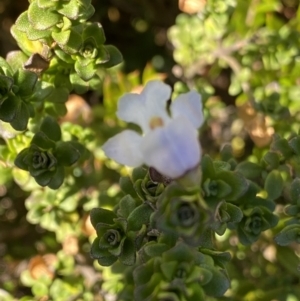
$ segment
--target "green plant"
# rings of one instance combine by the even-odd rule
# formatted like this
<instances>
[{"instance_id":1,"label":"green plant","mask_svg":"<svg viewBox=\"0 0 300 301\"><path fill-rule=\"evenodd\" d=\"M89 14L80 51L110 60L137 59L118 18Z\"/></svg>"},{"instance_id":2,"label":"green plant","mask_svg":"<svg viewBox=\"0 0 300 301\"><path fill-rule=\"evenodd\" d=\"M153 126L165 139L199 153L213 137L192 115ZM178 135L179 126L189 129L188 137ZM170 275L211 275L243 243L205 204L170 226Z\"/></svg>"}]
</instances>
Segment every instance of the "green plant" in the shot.
<instances>
[{"instance_id":1,"label":"green plant","mask_svg":"<svg viewBox=\"0 0 300 301\"><path fill-rule=\"evenodd\" d=\"M299 8L296 1L276 0L250 1L236 0L195 2L192 8L188 2L180 1L180 7L185 13L176 13L176 20L169 23L160 13L164 8L164 1L125 2L126 9L118 2L92 4L91 0L30 0L28 9L21 13L10 30L20 50L10 52L0 62L0 235L4 242L0 247L0 267L4 266L7 273L0 273L0 300L15 300L58 301L62 300L177 301L209 300L258 301L297 301L299 295L300 192L299 77ZM137 61L146 54L141 49L139 59L132 51L131 46L156 52L151 64L145 58L143 70L125 73L123 67L131 70L127 62ZM106 36L121 48L125 58L115 46L106 44ZM170 14L178 9L173 2ZM123 26L128 19L132 20L129 27ZM17 264L16 275L10 272ZM131 44L131 36L139 37Z\"/></svg>"}]
</instances>

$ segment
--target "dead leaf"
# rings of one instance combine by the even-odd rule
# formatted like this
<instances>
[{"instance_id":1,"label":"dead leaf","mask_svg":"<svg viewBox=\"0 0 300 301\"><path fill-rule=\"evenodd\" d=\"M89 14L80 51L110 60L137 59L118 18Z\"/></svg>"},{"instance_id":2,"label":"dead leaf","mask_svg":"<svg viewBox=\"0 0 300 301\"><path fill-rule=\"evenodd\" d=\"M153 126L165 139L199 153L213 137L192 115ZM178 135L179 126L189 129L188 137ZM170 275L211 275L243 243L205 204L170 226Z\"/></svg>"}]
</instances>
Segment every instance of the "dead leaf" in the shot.
<instances>
[{"instance_id":1,"label":"dead leaf","mask_svg":"<svg viewBox=\"0 0 300 301\"><path fill-rule=\"evenodd\" d=\"M78 253L79 249L78 242L78 238L74 236L69 236L64 240L62 246L63 244L63 251L68 255L76 255Z\"/></svg>"},{"instance_id":2,"label":"dead leaf","mask_svg":"<svg viewBox=\"0 0 300 301\"><path fill-rule=\"evenodd\" d=\"M206 4L206 0L179 0L179 9L184 12L190 14L191 14L197 13L203 10Z\"/></svg>"},{"instance_id":3,"label":"dead leaf","mask_svg":"<svg viewBox=\"0 0 300 301\"><path fill-rule=\"evenodd\" d=\"M245 128L255 145L259 147L264 147L270 144L274 133L274 128L267 125L266 118L264 115L254 110L250 103L248 102L238 107L239 116L243 121L245 125Z\"/></svg>"},{"instance_id":4,"label":"dead leaf","mask_svg":"<svg viewBox=\"0 0 300 301\"><path fill-rule=\"evenodd\" d=\"M83 218L82 231L86 236L90 236L97 233L96 232L96 231L91 223L90 217L91 216L87 215Z\"/></svg>"},{"instance_id":5,"label":"dead leaf","mask_svg":"<svg viewBox=\"0 0 300 301\"><path fill-rule=\"evenodd\" d=\"M38 279L43 276L47 276L52 279L53 279L54 276L55 266L58 260L55 254L53 254L49 253L49 254L42 255L38 255L30 259L28 266L28 269L32 278L37 279Z\"/></svg>"},{"instance_id":6,"label":"dead leaf","mask_svg":"<svg viewBox=\"0 0 300 301\"><path fill-rule=\"evenodd\" d=\"M62 119L63 122L69 122L77 124L87 123L91 123L92 115L91 108L81 96L72 93L66 103L67 111L67 113Z\"/></svg>"}]
</instances>

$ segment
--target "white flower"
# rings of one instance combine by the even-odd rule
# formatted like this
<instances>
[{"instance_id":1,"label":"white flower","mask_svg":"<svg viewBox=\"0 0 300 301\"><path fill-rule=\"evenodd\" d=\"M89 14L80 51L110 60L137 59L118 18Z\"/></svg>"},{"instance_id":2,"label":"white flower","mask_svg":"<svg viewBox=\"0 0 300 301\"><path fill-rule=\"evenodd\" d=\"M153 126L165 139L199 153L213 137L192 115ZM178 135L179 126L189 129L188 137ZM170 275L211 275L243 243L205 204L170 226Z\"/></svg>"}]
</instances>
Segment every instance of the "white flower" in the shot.
<instances>
[{"instance_id":1,"label":"white flower","mask_svg":"<svg viewBox=\"0 0 300 301\"><path fill-rule=\"evenodd\" d=\"M185 173L199 164L201 156L201 149L198 137L198 133L197 129L202 125L203 121L202 104L200 95L195 91L182 94L173 101L170 107L171 117L166 108L167 101L171 95L171 88L167 85L160 81L149 81L141 94L128 93L119 99L117 115L121 120L139 125L143 132L143 136L132 130L126 130L110 139L104 144L103 149L107 157L114 159L118 163L133 167L139 166L143 164L153 167L162 174L173 179L181 177Z\"/></svg>"}]
</instances>

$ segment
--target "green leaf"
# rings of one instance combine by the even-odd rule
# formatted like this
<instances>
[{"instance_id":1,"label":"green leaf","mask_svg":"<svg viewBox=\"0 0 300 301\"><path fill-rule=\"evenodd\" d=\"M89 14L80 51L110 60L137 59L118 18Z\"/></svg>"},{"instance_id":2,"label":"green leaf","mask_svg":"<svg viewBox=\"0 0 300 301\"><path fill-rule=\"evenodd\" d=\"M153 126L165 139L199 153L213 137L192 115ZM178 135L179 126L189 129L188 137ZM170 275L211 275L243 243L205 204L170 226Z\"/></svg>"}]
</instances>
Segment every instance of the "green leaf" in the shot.
<instances>
[{"instance_id":1,"label":"green leaf","mask_svg":"<svg viewBox=\"0 0 300 301\"><path fill-rule=\"evenodd\" d=\"M220 152L221 160L226 162L233 158L232 150L232 146L229 144L225 144L222 148Z\"/></svg>"},{"instance_id":2,"label":"green leaf","mask_svg":"<svg viewBox=\"0 0 300 301\"><path fill-rule=\"evenodd\" d=\"M29 148L26 148L24 149L19 153L15 159L14 163L17 167L21 169L29 171L28 170L28 165L24 162L24 158L28 155L29 151Z\"/></svg>"},{"instance_id":3,"label":"green leaf","mask_svg":"<svg viewBox=\"0 0 300 301\"><path fill-rule=\"evenodd\" d=\"M15 72L16 72L23 67L23 64L27 61L28 57L21 51L11 51L7 54L6 59L7 61L11 67L14 73Z\"/></svg>"},{"instance_id":4,"label":"green leaf","mask_svg":"<svg viewBox=\"0 0 300 301\"><path fill-rule=\"evenodd\" d=\"M57 88L53 89L51 94L49 96L48 94L47 100L48 102L57 103L64 103L68 100L69 94L69 90L66 88L61 87Z\"/></svg>"},{"instance_id":5,"label":"green leaf","mask_svg":"<svg viewBox=\"0 0 300 301\"><path fill-rule=\"evenodd\" d=\"M55 117L60 116L62 117L63 116L68 113L67 112L66 105L64 104L59 103L55 104L51 103L46 103L45 106L45 112L50 115Z\"/></svg>"},{"instance_id":6,"label":"green leaf","mask_svg":"<svg viewBox=\"0 0 300 301\"><path fill-rule=\"evenodd\" d=\"M286 246L294 242L299 243L300 243L300 225L296 224L292 224L294 225L289 225L284 228L280 233L275 236L275 240L277 243L278 244L282 246Z\"/></svg>"},{"instance_id":7,"label":"green leaf","mask_svg":"<svg viewBox=\"0 0 300 301\"><path fill-rule=\"evenodd\" d=\"M279 171L275 170L272 170L268 175L265 180L264 189L267 191L268 195L268 199L273 200L275 200L280 197L284 186L284 182Z\"/></svg>"},{"instance_id":8,"label":"green leaf","mask_svg":"<svg viewBox=\"0 0 300 301\"><path fill-rule=\"evenodd\" d=\"M215 265L217 265L222 268L232 259L231 255L229 252L225 252L213 250L212 249L200 248L200 250L199 251L204 254L208 255L213 258L213 261ZM205 261L207 264L207 259Z\"/></svg>"},{"instance_id":9,"label":"green leaf","mask_svg":"<svg viewBox=\"0 0 300 301\"><path fill-rule=\"evenodd\" d=\"M41 186L45 187L46 186L48 185L52 178L54 174L54 172L50 171L45 171L40 174L36 176L35 177L36 182Z\"/></svg>"},{"instance_id":10,"label":"green leaf","mask_svg":"<svg viewBox=\"0 0 300 301\"><path fill-rule=\"evenodd\" d=\"M127 218L134 210L136 206L136 202L132 197L131 195L127 195L121 199L119 205L118 215L123 216L121 217Z\"/></svg>"},{"instance_id":11,"label":"green leaf","mask_svg":"<svg viewBox=\"0 0 300 301\"><path fill-rule=\"evenodd\" d=\"M137 232L136 231L136 235L134 239L134 243L137 250L139 250L144 243L144 239L147 233L147 226L145 225L143 225L141 229Z\"/></svg>"},{"instance_id":12,"label":"green leaf","mask_svg":"<svg viewBox=\"0 0 300 301\"><path fill-rule=\"evenodd\" d=\"M275 169L279 166L280 162L280 158L278 154L274 152L269 151L264 155L263 160L271 169Z\"/></svg>"},{"instance_id":13,"label":"green leaf","mask_svg":"<svg viewBox=\"0 0 300 301\"><path fill-rule=\"evenodd\" d=\"M52 32L52 38L57 42L60 47L67 44L68 43L71 32L71 30L65 30L67 31L56 32Z\"/></svg>"},{"instance_id":14,"label":"green leaf","mask_svg":"<svg viewBox=\"0 0 300 301\"><path fill-rule=\"evenodd\" d=\"M10 66L6 60L4 58L0 57L0 66L1 74L5 75L6 76L11 77L12 75L12 70Z\"/></svg>"},{"instance_id":15,"label":"green leaf","mask_svg":"<svg viewBox=\"0 0 300 301\"><path fill-rule=\"evenodd\" d=\"M133 183L139 179L144 179L144 178L147 174L147 169L146 169L143 167L136 167L138 168L134 168L132 172L132 179Z\"/></svg>"},{"instance_id":16,"label":"green leaf","mask_svg":"<svg viewBox=\"0 0 300 301\"><path fill-rule=\"evenodd\" d=\"M160 270L161 268L162 273L166 279L167 281L171 282L171 281L174 277L177 267L178 269L179 262L175 261L169 261L167 262L163 262L160 266Z\"/></svg>"},{"instance_id":17,"label":"green leaf","mask_svg":"<svg viewBox=\"0 0 300 301\"><path fill-rule=\"evenodd\" d=\"M81 11L80 15L80 19L85 21L86 20L90 19L94 14L95 13L95 9L93 5L90 4L84 8L86 10L82 11Z\"/></svg>"},{"instance_id":18,"label":"green leaf","mask_svg":"<svg viewBox=\"0 0 300 301\"><path fill-rule=\"evenodd\" d=\"M146 244L143 249L146 254L150 257L152 258L155 257L160 257L162 253L163 253L169 249L170 247L166 244L162 243L150 242Z\"/></svg>"},{"instance_id":19,"label":"green leaf","mask_svg":"<svg viewBox=\"0 0 300 301\"><path fill-rule=\"evenodd\" d=\"M293 138L288 142L290 146L293 150L295 154L299 156L300 154L300 137L298 136Z\"/></svg>"},{"instance_id":20,"label":"green leaf","mask_svg":"<svg viewBox=\"0 0 300 301\"><path fill-rule=\"evenodd\" d=\"M217 180L216 183L217 181L217 193L216 197L221 198L226 198L226 196L230 194L232 191L232 189L230 185L229 185L225 182L221 180Z\"/></svg>"},{"instance_id":21,"label":"green leaf","mask_svg":"<svg viewBox=\"0 0 300 301\"><path fill-rule=\"evenodd\" d=\"M178 296L180 293L169 291L159 291L157 295L157 300L165 300L176 301L180 301L179 297ZM142 299L148 301L150 300L154 297L151 297L151 296L146 299L144 298ZM191 297L189 294L189 301L194 301L194 299L191 299ZM195 299L198 301L203 301L200 299ZM149 299L150 297L151 299Z\"/></svg>"},{"instance_id":22,"label":"green leaf","mask_svg":"<svg viewBox=\"0 0 300 301\"><path fill-rule=\"evenodd\" d=\"M119 180L119 184L121 189L124 193L124 194L128 194L134 196L136 196L136 193L133 187L133 184L130 178L131 177L125 176L121 176Z\"/></svg>"},{"instance_id":23,"label":"green leaf","mask_svg":"<svg viewBox=\"0 0 300 301\"><path fill-rule=\"evenodd\" d=\"M42 0L37 0L38 6L43 9L52 7L56 7L55 6L56 1Z\"/></svg>"},{"instance_id":24,"label":"green leaf","mask_svg":"<svg viewBox=\"0 0 300 301\"><path fill-rule=\"evenodd\" d=\"M230 29L235 31L243 36L247 33L249 24L249 22L245 22L246 18L247 18L247 14L249 11L249 7L251 4L251 2L245 1L238 1L230 19L228 25Z\"/></svg>"},{"instance_id":25,"label":"green leaf","mask_svg":"<svg viewBox=\"0 0 300 301\"><path fill-rule=\"evenodd\" d=\"M296 216L300 211L300 207L297 205L288 205L284 210L285 214L292 216Z\"/></svg>"},{"instance_id":26,"label":"green leaf","mask_svg":"<svg viewBox=\"0 0 300 301\"><path fill-rule=\"evenodd\" d=\"M97 22L90 24L84 29L83 34L83 39L84 41L92 37L95 41L96 42L96 46L98 47L104 44L106 39L105 38L104 30L103 29L101 24Z\"/></svg>"},{"instance_id":27,"label":"green leaf","mask_svg":"<svg viewBox=\"0 0 300 301\"><path fill-rule=\"evenodd\" d=\"M16 78L16 84L17 84L19 88L18 93L22 96L28 96L32 94L36 83L38 78L36 74L32 72L25 70L19 69L16 74L15 76Z\"/></svg>"},{"instance_id":28,"label":"green leaf","mask_svg":"<svg viewBox=\"0 0 300 301\"><path fill-rule=\"evenodd\" d=\"M27 30L26 35L29 40L35 41L43 39L48 38L51 36L51 29L43 30L38 30L34 29L30 24L30 26Z\"/></svg>"},{"instance_id":29,"label":"green leaf","mask_svg":"<svg viewBox=\"0 0 300 301\"><path fill-rule=\"evenodd\" d=\"M54 141L57 141L61 140L61 130L59 125L54 118L50 117L51 116L46 116L43 120L41 125L40 127L40 131L41 131L50 139Z\"/></svg>"},{"instance_id":30,"label":"green leaf","mask_svg":"<svg viewBox=\"0 0 300 301\"><path fill-rule=\"evenodd\" d=\"M58 48L59 49L55 49L54 51L57 57L64 62L66 62L68 64L73 64L74 62L71 56L64 51Z\"/></svg>"},{"instance_id":31,"label":"green leaf","mask_svg":"<svg viewBox=\"0 0 300 301\"><path fill-rule=\"evenodd\" d=\"M15 25L14 24L11 28L11 33L15 40L17 41L18 45L24 53L28 56L29 56L33 53L35 53L42 50L42 46L43 47L40 41L32 41L28 39L26 33L21 31L17 29Z\"/></svg>"},{"instance_id":32,"label":"green leaf","mask_svg":"<svg viewBox=\"0 0 300 301\"><path fill-rule=\"evenodd\" d=\"M154 261L151 258L149 262L148 260L148 264L139 265L134 269L133 274L134 282L137 287L140 286L144 285L148 283L153 273L152 267L151 264ZM136 299L139 300L144 300L142 299Z\"/></svg>"},{"instance_id":33,"label":"green leaf","mask_svg":"<svg viewBox=\"0 0 300 301\"><path fill-rule=\"evenodd\" d=\"M70 19L75 20L78 18L79 14L79 11L80 5L73 1L69 1L65 3L67 4L63 4L63 8L58 10L59 13L65 16Z\"/></svg>"},{"instance_id":34,"label":"green leaf","mask_svg":"<svg viewBox=\"0 0 300 301\"><path fill-rule=\"evenodd\" d=\"M207 299L203 289L199 284L194 282L194 283L189 286L189 291L193 293L192 294L190 298L190 301L205 301ZM207 278L202 269L202 274L201 274L204 280L208 279Z\"/></svg>"},{"instance_id":35,"label":"green leaf","mask_svg":"<svg viewBox=\"0 0 300 301\"><path fill-rule=\"evenodd\" d=\"M262 171L262 167L257 164L248 161L244 161L237 165L235 170L238 172L239 172L244 176L249 179L255 179L259 177Z\"/></svg>"},{"instance_id":36,"label":"green leaf","mask_svg":"<svg viewBox=\"0 0 300 301\"><path fill-rule=\"evenodd\" d=\"M13 120L10 123L12 127L16 130L20 131L24 131L26 129L30 115L29 107L30 106L23 102L22 101L16 111L16 113Z\"/></svg>"},{"instance_id":37,"label":"green leaf","mask_svg":"<svg viewBox=\"0 0 300 301\"><path fill-rule=\"evenodd\" d=\"M109 253L113 255L114 256L119 257L121 254L123 250L123 246L125 242L126 238L125 236L124 236L118 245L114 247L111 247L107 241L106 244L108 245L109 249L108 248ZM100 239L100 244L102 244L101 240Z\"/></svg>"},{"instance_id":38,"label":"green leaf","mask_svg":"<svg viewBox=\"0 0 300 301\"><path fill-rule=\"evenodd\" d=\"M233 223L237 223L241 221L243 217L243 213L241 209L233 204L229 203L227 203L227 208L226 210L230 216L230 222Z\"/></svg>"},{"instance_id":39,"label":"green leaf","mask_svg":"<svg viewBox=\"0 0 300 301\"><path fill-rule=\"evenodd\" d=\"M142 179L138 179L140 180L135 181L134 186L133 186L136 193L139 198L144 201L147 198L145 193L142 187L143 180Z\"/></svg>"},{"instance_id":40,"label":"green leaf","mask_svg":"<svg viewBox=\"0 0 300 301\"><path fill-rule=\"evenodd\" d=\"M91 257L95 259L97 259L103 256L103 252L104 251L100 250L99 244L100 246L100 239L97 237L96 237L93 242L91 247L90 254L91 252Z\"/></svg>"},{"instance_id":41,"label":"green leaf","mask_svg":"<svg viewBox=\"0 0 300 301\"><path fill-rule=\"evenodd\" d=\"M300 200L300 178L295 178L292 183L290 189L290 195L293 202L296 202Z\"/></svg>"},{"instance_id":42,"label":"green leaf","mask_svg":"<svg viewBox=\"0 0 300 301\"><path fill-rule=\"evenodd\" d=\"M228 290L230 286L230 282L228 278L225 273L225 271L219 270L216 268L212 268L214 269L209 269L212 273L213 275L212 280L205 285L203 285L203 288L206 294L207 294L214 297L221 297ZM204 264L203 267L205 267Z\"/></svg>"},{"instance_id":43,"label":"green leaf","mask_svg":"<svg viewBox=\"0 0 300 301\"><path fill-rule=\"evenodd\" d=\"M75 54L78 52L82 44L82 38L80 34L76 31L71 29L67 41L66 39L64 40L63 36L59 37L60 36L56 36L56 38L59 42L59 39L61 39L59 43L58 41L59 46L63 49L65 53L70 55ZM54 38L54 34L53 32L53 36Z\"/></svg>"},{"instance_id":44,"label":"green leaf","mask_svg":"<svg viewBox=\"0 0 300 301\"><path fill-rule=\"evenodd\" d=\"M98 48L98 54L95 60L95 64L99 67L104 67L103 64L109 62L110 58L110 56L105 46L102 46Z\"/></svg>"},{"instance_id":45,"label":"green leaf","mask_svg":"<svg viewBox=\"0 0 300 301\"><path fill-rule=\"evenodd\" d=\"M62 17L59 14L48 9L47 10L43 10L38 7L37 2L32 2L29 7L28 12L28 17L29 21L36 30L45 30L56 25L58 23L59 23Z\"/></svg>"},{"instance_id":46,"label":"green leaf","mask_svg":"<svg viewBox=\"0 0 300 301\"><path fill-rule=\"evenodd\" d=\"M217 178L222 180L226 183L231 186L232 192L228 195L226 196L226 200L230 201L234 201L238 199L240 197L246 192L248 187L248 183L245 178L241 174L237 172L226 171L222 171L218 173L217 174Z\"/></svg>"},{"instance_id":47,"label":"green leaf","mask_svg":"<svg viewBox=\"0 0 300 301\"><path fill-rule=\"evenodd\" d=\"M32 292L35 296L40 297L44 296L48 294L48 286L45 284L41 282L38 281L33 283L35 284L32 287Z\"/></svg>"},{"instance_id":48,"label":"green leaf","mask_svg":"<svg viewBox=\"0 0 300 301\"><path fill-rule=\"evenodd\" d=\"M104 257L97 259L98 263L102 266L110 266L117 261L118 258L112 255L110 256Z\"/></svg>"},{"instance_id":49,"label":"green leaf","mask_svg":"<svg viewBox=\"0 0 300 301\"><path fill-rule=\"evenodd\" d=\"M38 81L36 84L36 88L33 94L30 99L30 101L34 102L38 102L43 100L47 97L52 93L53 93L54 87L53 85L43 81Z\"/></svg>"},{"instance_id":50,"label":"green leaf","mask_svg":"<svg viewBox=\"0 0 300 301\"><path fill-rule=\"evenodd\" d=\"M39 149L34 148L31 146L27 154L23 159L25 164L27 165L30 172L33 176L40 174L40 173L45 171L46 169L38 169L33 168L32 164L33 160L33 157L36 150L38 151ZM31 172L32 168L35 171Z\"/></svg>"},{"instance_id":51,"label":"green leaf","mask_svg":"<svg viewBox=\"0 0 300 301\"><path fill-rule=\"evenodd\" d=\"M119 217L115 219L114 218L115 224L120 230L121 228L123 232L127 232L127 229L128 223L126 219L122 217Z\"/></svg>"},{"instance_id":52,"label":"green leaf","mask_svg":"<svg viewBox=\"0 0 300 301\"><path fill-rule=\"evenodd\" d=\"M191 262L194 258L192 251L192 250L189 246L184 243L180 242L182 243L179 243L175 246L164 253L163 256L164 261L175 261L182 262L184 261Z\"/></svg>"},{"instance_id":53,"label":"green leaf","mask_svg":"<svg viewBox=\"0 0 300 301\"><path fill-rule=\"evenodd\" d=\"M21 99L18 97L13 95L9 95L9 97L1 104L0 109L0 119L6 122L10 122L14 119L21 104Z\"/></svg>"},{"instance_id":54,"label":"green leaf","mask_svg":"<svg viewBox=\"0 0 300 301\"><path fill-rule=\"evenodd\" d=\"M24 32L26 33L28 29L29 27L30 29L31 25L28 18L28 14L27 11L24 11L17 19L15 23L15 26L19 31Z\"/></svg>"},{"instance_id":55,"label":"green leaf","mask_svg":"<svg viewBox=\"0 0 300 301\"><path fill-rule=\"evenodd\" d=\"M112 211L106 209L100 208L95 208L91 210L90 214L91 222L94 228L96 228L97 224L100 223L112 225L114 223L113 219L117 217L116 216Z\"/></svg>"},{"instance_id":56,"label":"green leaf","mask_svg":"<svg viewBox=\"0 0 300 301\"><path fill-rule=\"evenodd\" d=\"M216 160L214 161L213 162L214 168L216 172L225 171L230 171L231 167L231 165L227 162Z\"/></svg>"},{"instance_id":57,"label":"green leaf","mask_svg":"<svg viewBox=\"0 0 300 301\"><path fill-rule=\"evenodd\" d=\"M85 81L82 79L81 79L79 75L75 72L70 74L70 81L76 93L81 94L86 93L89 89L90 87L89 82Z\"/></svg>"},{"instance_id":58,"label":"green leaf","mask_svg":"<svg viewBox=\"0 0 300 301\"><path fill-rule=\"evenodd\" d=\"M293 152L287 140L283 138L277 137L275 137L275 138L271 145L271 150L277 151L281 153L284 158L287 159L291 157L293 153Z\"/></svg>"},{"instance_id":59,"label":"green leaf","mask_svg":"<svg viewBox=\"0 0 300 301\"><path fill-rule=\"evenodd\" d=\"M62 185L64 180L65 174L64 168L61 166L57 166L56 170L50 181L47 186L52 189L57 189Z\"/></svg>"},{"instance_id":60,"label":"green leaf","mask_svg":"<svg viewBox=\"0 0 300 301\"><path fill-rule=\"evenodd\" d=\"M69 29L72 28L72 22L69 18L65 17L63 17L63 27L60 28L62 29L60 30L65 31Z\"/></svg>"},{"instance_id":61,"label":"green leaf","mask_svg":"<svg viewBox=\"0 0 300 301\"><path fill-rule=\"evenodd\" d=\"M126 239L123 246L123 250L119 258L120 261L125 265L132 265L135 263L136 257L136 250L134 244L130 239Z\"/></svg>"},{"instance_id":62,"label":"green leaf","mask_svg":"<svg viewBox=\"0 0 300 301\"><path fill-rule=\"evenodd\" d=\"M31 142L31 145L35 145L44 150L48 150L53 148L55 147L55 143L51 140L50 140L46 134L42 132L39 132L35 134Z\"/></svg>"},{"instance_id":63,"label":"green leaf","mask_svg":"<svg viewBox=\"0 0 300 301\"><path fill-rule=\"evenodd\" d=\"M283 268L284 266L284 273L285 271L288 275L292 275L298 279L299 275L299 268L298 270L299 262L299 257L295 254L295 250L291 248L277 246L276 251L277 249L276 256L278 262Z\"/></svg>"},{"instance_id":64,"label":"green leaf","mask_svg":"<svg viewBox=\"0 0 300 301\"><path fill-rule=\"evenodd\" d=\"M200 277L200 281L201 285L204 285L208 283L212 278L212 272L208 269L197 266L195 266L192 272L186 280L186 281L193 282L198 282Z\"/></svg>"},{"instance_id":65,"label":"green leaf","mask_svg":"<svg viewBox=\"0 0 300 301\"><path fill-rule=\"evenodd\" d=\"M211 179L215 179L215 172L214 165L212 160L208 155L204 155L201 161L201 165L203 173L203 178L207 179L207 178Z\"/></svg>"},{"instance_id":66,"label":"green leaf","mask_svg":"<svg viewBox=\"0 0 300 301\"><path fill-rule=\"evenodd\" d=\"M85 81L87 81L91 79L95 74L97 70L95 66L93 61L92 61L87 65L85 66L81 65L81 63L78 59L75 63L75 70L79 76L81 78Z\"/></svg>"},{"instance_id":67,"label":"green leaf","mask_svg":"<svg viewBox=\"0 0 300 301\"><path fill-rule=\"evenodd\" d=\"M69 144L79 152L81 158L87 158L88 155L89 157L89 150L82 144L77 141L68 141Z\"/></svg>"},{"instance_id":68,"label":"green leaf","mask_svg":"<svg viewBox=\"0 0 300 301\"><path fill-rule=\"evenodd\" d=\"M143 204L134 209L128 217L128 231L139 231L143 224L149 224L150 219L150 215L153 213L153 209L148 205L147 204Z\"/></svg>"},{"instance_id":69,"label":"green leaf","mask_svg":"<svg viewBox=\"0 0 300 301\"><path fill-rule=\"evenodd\" d=\"M80 158L80 154L78 150L73 147L69 142L64 142L60 141L56 143L56 148L55 146L54 154L57 159L59 163L65 166L69 166L75 163Z\"/></svg>"},{"instance_id":70,"label":"green leaf","mask_svg":"<svg viewBox=\"0 0 300 301\"><path fill-rule=\"evenodd\" d=\"M14 81L13 80L13 79L4 75L0 75L0 88L1 92L0 99L0 105L9 97L9 93L11 90L13 86Z\"/></svg>"},{"instance_id":71,"label":"green leaf","mask_svg":"<svg viewBox=\"0 0 300 301\"><path fill-rule=\"evenodd\" d=\"M106 50L109 54L109 61L101 65L105 68L110 68L115 66L123 62L123 57L120 51L115 47L111 45L105 45L105 48Z\"/></svg>"}]
</instances>

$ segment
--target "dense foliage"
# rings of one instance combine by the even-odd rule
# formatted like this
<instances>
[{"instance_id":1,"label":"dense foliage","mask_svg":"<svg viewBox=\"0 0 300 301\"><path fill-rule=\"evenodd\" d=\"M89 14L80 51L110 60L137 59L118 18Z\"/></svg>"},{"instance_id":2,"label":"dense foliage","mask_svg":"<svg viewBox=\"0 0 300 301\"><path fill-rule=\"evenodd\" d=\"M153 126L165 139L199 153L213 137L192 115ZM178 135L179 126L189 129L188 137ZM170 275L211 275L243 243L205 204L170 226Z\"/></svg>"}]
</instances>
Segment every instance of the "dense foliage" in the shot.
<instances>
[{"instance_id":1,"label":"dense foliage","mask_svg":"<svg viewBox=\"0 0 300 301\"><path fill-rule=\"evenodd\" d=\"M299 74L300 66L300 7L297 0L182 0L108 1L74 0L30 0L26 5L13 7L15 18L10 13L12 3L1 1L4 29L12 34L1 38L8 43L16 43L9 49L2 49L3 56L0 60L0 300L72 301L114 300L125 301L199 301L203 300L260 301L300 301L299 275L300 267L300 102Z\"/></svg>"}]
</instances>

